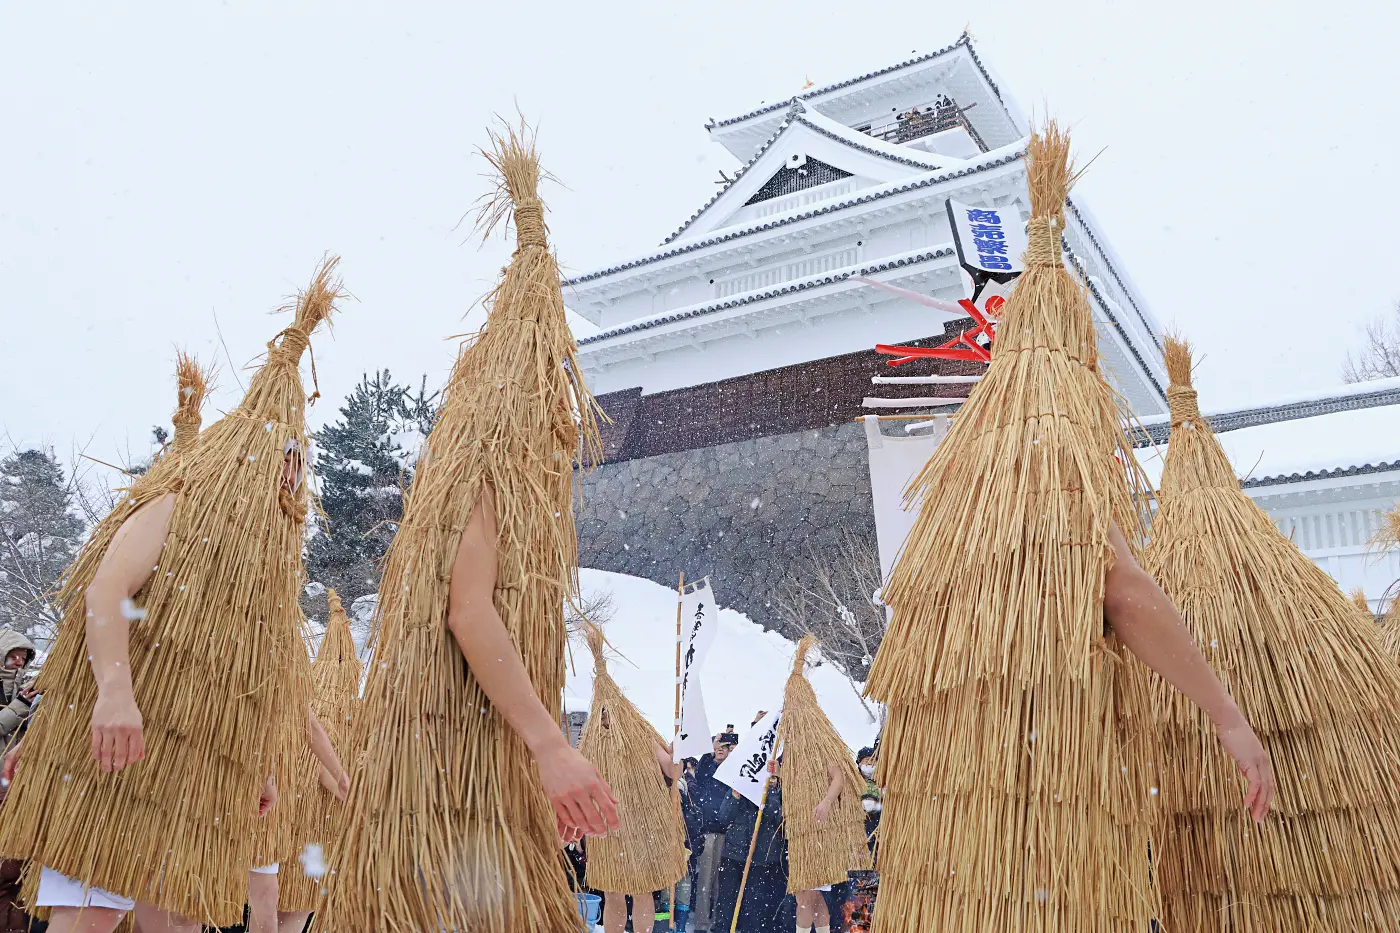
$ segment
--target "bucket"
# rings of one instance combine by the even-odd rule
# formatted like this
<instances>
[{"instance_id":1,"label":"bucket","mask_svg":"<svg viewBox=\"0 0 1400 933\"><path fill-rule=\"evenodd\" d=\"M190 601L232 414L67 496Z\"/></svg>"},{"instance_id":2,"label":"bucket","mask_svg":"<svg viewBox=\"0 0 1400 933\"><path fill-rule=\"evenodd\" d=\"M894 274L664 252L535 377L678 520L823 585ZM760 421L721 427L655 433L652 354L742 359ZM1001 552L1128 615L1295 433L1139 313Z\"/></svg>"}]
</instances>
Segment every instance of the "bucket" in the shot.
<instances>
[{"instance_id":1,"label":"bucket","mask_svg":"<svg viewBox=\"0 0 1400 933\"><path fill-rule=\"evenodd\" d=\"M583 893L578 893L576 896L581 916L590 927L599 923L601 912L601 896Z\"/></svg>"}]
</instances>

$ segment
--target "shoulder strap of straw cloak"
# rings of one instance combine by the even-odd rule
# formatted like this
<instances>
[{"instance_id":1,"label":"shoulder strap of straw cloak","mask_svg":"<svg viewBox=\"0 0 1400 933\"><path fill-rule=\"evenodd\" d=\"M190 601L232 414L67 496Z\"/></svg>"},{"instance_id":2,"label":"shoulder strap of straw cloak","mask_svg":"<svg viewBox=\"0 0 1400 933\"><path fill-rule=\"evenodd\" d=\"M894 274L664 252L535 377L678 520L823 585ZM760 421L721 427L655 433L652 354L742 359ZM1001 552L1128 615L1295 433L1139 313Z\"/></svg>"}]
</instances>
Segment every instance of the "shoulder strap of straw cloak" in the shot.
<instances>
[{"instance_id":1,"label":"shoulder strap of straw cloak","mask_svg":"<svg viewBox=\"0 0 1400 933\"><path fill-rule=\"evenodd\" d=\"M866 783L856 767L851 752L821 708L815 693L804 673L805 659L817 640L809 633L800 640L784 696L783 713L779 723L779 740L782 751L781 777L784 803L784 831L789 844L789 893L798 893L847 880L847 871L872 867L864 829L865 815L860 799ZM824 826L815 823L814 811L831 787L830 767L837 767L844 787Z\"/></svg>"},{"instance_id":2,"label":"shoulder strap of straw cloak","mask_svg":"<svg viewBox=\"0 0 1400 933\"><path fill-rule=\"evenodd\" d=\"M323 918L326 929L486 929L508 933L574 929L582 924L560 862L557 826L529 751L480 688L446 625L450 577L462 533L484 492L492 494L498 535L495 606L545 707L561 717L566 633L561 606L577 593L577 542L572 509L572 470L581 446L595 463L600 449L593 398L582 381L576 348L566 322L557 262L548 248L538 187L540 167L532 142L511 131L486 154L498 176L497 189L481 212L483 226L514 220L517 247L499 285L487 296L488 322L476 340L459 353L436 424L425 446L381 580L373 652L357 743L371 756L351 794L348 810L365 816L341 840L330 863L338 878Z\"/></svg>"},{"instance_id":3,"label":"shoulder strap of straw cloak","mask_svg":"<svg viewBox=\"0 0 1400 933\"><path fill-rule=\"evenodd\" d=\"M684 822L674 795L661 775L654 749L668 747L655 728L641 715L607 671L602 630L590 623L585 626L585 636L594 661L593 694L589 717L580 740L579 751L597 768L618 799L618 828L604 837L589 839L586 878L589 887L610 892L643 893L671 887L685 874L688 865Z\"/></svg>"},{"instance_id":4,"label":"shoulder strap of straw cloak","mask_svg":"<svg viewBox=\"0 0 1400 933\"><path fill-rule=\"evenodd\" d=\"M259 825L256 813L260 789L270 773L286 787L309 696L308 668L297 599L302 584L301 549L308 482L292 496L281 490L284 452L289 441L307 451L299 360L316 325L328 317L339 294L330 259L296 301L294 324L275 338L240 407L204 430L191 449L179 453L179 468L159 466L148 482L138 483L100 542L93 539L59 593L65 617L47 677L45 711L26 737L23 766L8 796L0 826L0 852L28 859L31 877L44 865L121 895L221 926L240 918ZM130 626L130 652L135 696L143 717L146 759L115 774L101 774L91 755L89 718L97 693L86 661L84 593L115 529L137 506L172 491L178 493L161 562L134 601L146 614Z\"/></svg>"},{"instance_id":5,"label":"shoulder strap of straw cloak","mask_svg":"<svg viewBox=\"0 0 1400 933\"><path fill-rule=\"evenodd\" d=\"M1108 532L1115 521L1133 546L1143 538L1146 483L1126 441L1115 394L1103 379L1088 295L1061 262L1064 205L1072 177L1068 138L1052 123L1030 139L1026 162L1031 207L1026 267L1004 309L991 364L907 494L924 502L884 592L894 615L871 670L867 691L889 707L878 768L886 792L880 831L881 877L876 932L926 928L984 933L1028 929L1059 933L1144 928L1156 907L1146 870L1145 803L1149 795L1151 750L1120 731L1147 718L1145 683L1105 628L1102 599L1112 555Z\"/></svg>"},{"instance_id":6,"label":"shoulder strap of straw cloak","mask_svg":"<svg viewBox=\"0 0 1400 933\"><path fill-rule=\"evenodd\" d=\"M1234 470L1199 410L1191 379L1190 350L1183 342L1168 339L1166 349L1172 429L1146 566L1178 606L1189 629L1270 752L1279 781L1275 805L1282 814L1257 827L1242 813L1239 770L1221 748L1205 715L1165 684L1157 686L1164 741L1161 801L1169 824L1156 858L1168 929L1193 929L1202 923L1252 933L1297 927L1336 931L1366 928L1376 916L1400 916L1400 838L1394 770L1400 759L1400 668L1383 652L1372 612L1345 597L1334 581L1281 534L1268 515L1241 490Z\"/></svg>"}]
</instances>

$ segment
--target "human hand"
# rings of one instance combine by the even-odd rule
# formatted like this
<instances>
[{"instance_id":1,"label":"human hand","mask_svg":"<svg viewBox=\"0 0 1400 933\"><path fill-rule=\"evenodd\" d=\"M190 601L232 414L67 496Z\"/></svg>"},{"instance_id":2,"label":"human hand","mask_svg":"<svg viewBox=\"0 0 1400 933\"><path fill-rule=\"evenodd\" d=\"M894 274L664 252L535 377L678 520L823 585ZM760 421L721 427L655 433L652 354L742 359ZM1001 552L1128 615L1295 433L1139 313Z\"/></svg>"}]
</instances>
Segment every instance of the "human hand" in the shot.
<instances>
[{"instance_id":1,"label":"human hand","mask_svg":"<svg viewBox=\"0 0 1400 933\"><path fill-rule=\"evenodd\" d=\"M537 758L542 784L561 826L573 827L588 835L603 835L618 824L617 801L610 788L597 771L580 753L565 742L561 735L559 742Z\"/></svg>"},{"instance_id":2,"label":"human hand","mask_svg":"<svg viewBox=\"0 0 1400 933\"><path fill-rule=\"evenodd\" d=\"M18 696L26 702L32 704L33 700L39 695L33 686L22 688L18 691Z\"/></svg>"},{"instance_id":3,"label":"human hand","mask_svg":"<svg viewBox=\"0 0 1400 933\"><path fill-rule=\"evenodd\" d=\"M91 716L92 752L104 773L115 772L144 758L143 720L131 691L127 689L104 693L100 691Z\"/></svg>"},{"instance_id":4,"label":"human hand","mask_svg":"<svg viewBox=\"0 0 1400 933\"><path fill-rule=\"evenodd\" d=\"M566 846L577 843L583 837L584 833L582 829L578 827L566 825L556 811L556 827L563 845Z\"/></svg>"},{"instance_id":5,"label":"human hand","mask_svg":"<svg viewBox=\"0 0 1400 933\"><path fill-rule=\"evenodd\" d=\"M822 800L814 809L813 816L816 825L820 826L824 826L828 823L830 807L826 800Z\"/></svg>"},{"instance_id":6,"label":"human hand","mask_svg":"<svg viewBox=\"0 0 1400 933\"><path fill-rule=\"evenodd\" d=\"M18 743L7 752L0 767L0 779L8 786L14 779L19 762L22 743Z\"/></svg>"},{"instance_id":7,"label":"human hand","mask_svg":"<svg viewBox=\"0 0 1400 933\"><path fill-rule=\"evenodd\" d=\"M270 775L266 780L260 794L258 813L259 819L267 816L275 805L278 797L274 778Z\"/></svg>"},{"instance_id":8,"label":"human hand","mask_svg":"<svg viewBox=\"0 0 1400 933\"><path fill-rule=\"evenodd\" d=\"M1251 726L1241 717L1233 724L1217 729L1223 747L1239 766L1247 781L1247 788L1244 800L1245 809L1256 822L1262 822L1269 813L1275 791L1275 777L1270 758Z\"/></svg>"}]
</instances>

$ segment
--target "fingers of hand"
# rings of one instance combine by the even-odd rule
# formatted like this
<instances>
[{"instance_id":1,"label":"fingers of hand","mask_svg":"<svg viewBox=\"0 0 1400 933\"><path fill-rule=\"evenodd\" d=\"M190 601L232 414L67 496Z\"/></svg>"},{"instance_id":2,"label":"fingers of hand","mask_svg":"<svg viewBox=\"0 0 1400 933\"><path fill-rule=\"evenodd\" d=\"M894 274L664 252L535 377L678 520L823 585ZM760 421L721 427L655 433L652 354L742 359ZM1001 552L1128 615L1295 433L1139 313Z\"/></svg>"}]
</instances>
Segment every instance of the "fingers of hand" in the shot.
<instances>
[{"instance_id":1,"label":"fingers of hand","mask_svg":"<svg viewBox=\"0 0 1400 933\"><path fill-rule=\"evenodd\" d=\"M615 829L618 824L618 817L617 800L613 795L610 788L599 779L599 786L592 791L592 801L599 812L607 830Z\"/></svg>"}]
</instances>

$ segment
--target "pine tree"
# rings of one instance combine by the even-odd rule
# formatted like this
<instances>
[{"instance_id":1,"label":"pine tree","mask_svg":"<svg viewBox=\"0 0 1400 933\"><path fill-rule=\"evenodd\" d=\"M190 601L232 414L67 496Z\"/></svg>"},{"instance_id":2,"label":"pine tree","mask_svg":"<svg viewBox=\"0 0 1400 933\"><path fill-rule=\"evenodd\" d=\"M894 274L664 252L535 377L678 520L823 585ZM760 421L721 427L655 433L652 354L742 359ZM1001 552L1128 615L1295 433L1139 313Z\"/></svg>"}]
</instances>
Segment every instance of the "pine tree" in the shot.
<instances>
[{"instance_id":1,"label":"pine tree","mask_svg":"<svg viewBox=\"0 0 1400 933\"><path fill-rule=\"evenodd\" d=\"M431 428L436 395L427 393L425 382L416 394L406 386L394 383L388 369L370 376L366 374L341 406L339 419L315 434L319 490L325 517L308 543L307 566L312 581L337 590L346 604L377 590L380 563L397 528L403 505L402 492L411 482L413 464L423 438ZM318 610L321 594L319 590L314 593Z\"/></svg>"},{"instance_id":2,"label":"pine tree","mask_svg":"<svg viewBox=\"0 0 1400 933\"><path fill-rule=\"evenodd\" d=\"M76 555L86 529L74 510L74 491L52 451L33 449L14 452L0 462L0 626L12 628L43 644L54 635L59 618L49 598L53 588Z\"/></svg>"}]
</instances>

